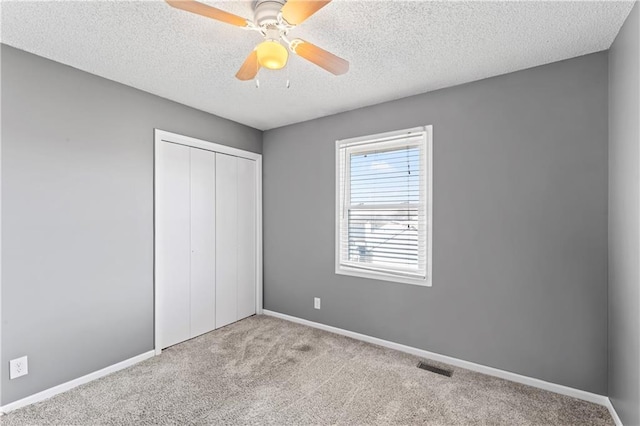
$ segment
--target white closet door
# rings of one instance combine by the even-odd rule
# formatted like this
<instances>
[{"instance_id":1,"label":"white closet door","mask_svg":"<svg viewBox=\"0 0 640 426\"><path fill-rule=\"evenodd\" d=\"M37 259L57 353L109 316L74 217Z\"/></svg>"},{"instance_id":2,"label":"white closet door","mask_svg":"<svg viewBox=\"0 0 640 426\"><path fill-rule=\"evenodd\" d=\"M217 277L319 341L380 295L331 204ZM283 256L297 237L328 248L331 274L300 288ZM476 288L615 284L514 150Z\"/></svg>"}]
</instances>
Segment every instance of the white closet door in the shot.
<instances>
[{"instance_id":1,"label":"white closet door","mask_svg":"<svg viewBox=\"0 0 640 426\"><path fill-rule=\"evenodd\" d=\"M238 303L238 320L256 314L256 163L252 160L237 158L238 178L237 191L238 221L237 230L238 234L237 239L238 245L237 256L238 275L237 279Z\"/></svg>"},{"instance_id":2,"label":"white closet door","mask_svg":"<svg viewBox=\"0 0 640 426\"><path fill-rule=\"evenodd\" d=\"M237 157L221 154L216 154L216 328L224 326L237 320L237 252L238 248L237 235L238 214L237 209Z\"/></svg>"},{"instance_id":3,"label":"white closet door","mask_svg":"<svg viewBox=\"0 0 640 426\"><path fill-rule=\"evenodd\" d=\"M190 194L190 148L180 145L165 142L158 144L158 155L156 188L156 261L157 267L156 290L159 303L157 312L160 332L158 336L160 348L165 348L190 338Z\"/></svg>"},{"instance_id":4,"label":"white closet door","mask_svg":"<svg viewBox=\"0 0 640 426\"><path fill-rule=\"evenodd\" d=\"M191 247L191 267L190 322L191 328L190 337L194 337L215 329L215 267L216 263L215 244L215 153L199 149L191 148L191 185L190 189L191 201L190 229Z\"/></svg>"}]
</instances>

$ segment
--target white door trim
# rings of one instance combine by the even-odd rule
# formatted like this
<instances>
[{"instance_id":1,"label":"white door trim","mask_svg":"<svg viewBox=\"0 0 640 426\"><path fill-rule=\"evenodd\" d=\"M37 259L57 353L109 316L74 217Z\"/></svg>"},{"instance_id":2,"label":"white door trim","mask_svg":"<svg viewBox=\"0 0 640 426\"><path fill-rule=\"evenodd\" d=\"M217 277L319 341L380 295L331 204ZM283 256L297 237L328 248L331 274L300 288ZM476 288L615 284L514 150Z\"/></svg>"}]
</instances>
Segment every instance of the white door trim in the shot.
<instances>
[{"instance_id":1,"label":"white door trim","mask_svg":"<svg viewBox=\"0 0 640 426\"><path fill-rule=\"evenodd\" d=\"M228 155L254 160L262 159L262 155L248 151L243 150L212 142L198 139L158 129L155 129L155 142L164 141L202 149Z\"/></svg>"},{"instance_id":2,"label":"white door trim","mask_svg":"<svg viewBox=\"0 0 640 426\"><path fill-rule=\"evenodd\" d=\"M255 153L219 144L182 135L154 128L154 243L154 346L156 355L161 354L161 348L157 346L159 341L158 301L156 297L156 278L158 269L155 261L157 257L155 236L157 232L156 223L155 201L158 195L158 189L156 182L158 177L156 165L158 162L159 144L163 142L173 143L252 160L256 162L256 280L256 315L263 314L263 300L262 245L262 155Z\"/></svg>"}]
</instances>

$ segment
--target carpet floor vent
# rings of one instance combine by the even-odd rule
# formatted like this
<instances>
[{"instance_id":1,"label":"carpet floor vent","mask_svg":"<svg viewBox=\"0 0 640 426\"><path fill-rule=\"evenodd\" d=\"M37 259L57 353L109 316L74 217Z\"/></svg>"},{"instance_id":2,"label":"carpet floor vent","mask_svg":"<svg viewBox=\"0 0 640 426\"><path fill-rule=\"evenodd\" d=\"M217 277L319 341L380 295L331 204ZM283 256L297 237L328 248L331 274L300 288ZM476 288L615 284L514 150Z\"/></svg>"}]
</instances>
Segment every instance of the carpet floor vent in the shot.
<instances>
[{"instance_id":1,"label":"carpet floor vent","mask_svg":"<svg viewBox=\"0 0 640 426\"><path fill-rule=\"evenodd\" d=\"M444 369L428 364L424 362L420 361L417 366L418 368L432 372L438 374L448 377L452 377L453 371Z\"/></svg>"}]
</instances>

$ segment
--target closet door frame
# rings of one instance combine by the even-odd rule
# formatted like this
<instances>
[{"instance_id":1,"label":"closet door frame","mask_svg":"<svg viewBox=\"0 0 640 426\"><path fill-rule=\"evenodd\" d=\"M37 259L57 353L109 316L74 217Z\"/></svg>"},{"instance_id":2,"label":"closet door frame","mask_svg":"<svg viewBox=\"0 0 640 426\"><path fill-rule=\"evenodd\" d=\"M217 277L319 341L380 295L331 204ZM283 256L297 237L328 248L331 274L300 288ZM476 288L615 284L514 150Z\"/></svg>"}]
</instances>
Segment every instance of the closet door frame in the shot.
<instances>
[{"instance_id":1,"label":"closet door frame","mask_svg":"<svg viewBox=\"0 0 640 426\"><path fill-rule=\"evenodd\" d=\"M159 189L156 184L158 177L158 163L159 147L161 143L172 143L238 157L255 161L256 165L256 245L255 255L256 259L256 315L261 315L263 311L263 277L262 254L262 155L255 153L174 133L154 128L154 344L156 356L162 352L159 344L160 328L158 314L159 302L156 287L156 282L158 275L158 266L156 262L158 251L156 243L156 236L158 232L156 217L156 201Z\"/></svg>"}]
</instances>

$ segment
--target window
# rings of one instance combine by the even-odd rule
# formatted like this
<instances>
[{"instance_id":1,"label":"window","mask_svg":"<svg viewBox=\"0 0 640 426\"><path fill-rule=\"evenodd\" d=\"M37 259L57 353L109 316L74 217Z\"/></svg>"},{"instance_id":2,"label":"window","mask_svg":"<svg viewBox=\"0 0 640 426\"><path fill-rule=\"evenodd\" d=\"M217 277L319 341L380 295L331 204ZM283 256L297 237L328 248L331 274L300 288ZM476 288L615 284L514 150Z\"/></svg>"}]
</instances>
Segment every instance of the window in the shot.
<instances>
[{"instance_id":1,"label":"window","mask_svg":"<svg viewBox=\"0 0 640 426\"><path fill-rule=\"evenodd\" d=\"M428 126L381 134L336 141L336 273L427 286L431 286L431 198L432 128Z\"/></svg>"}]
</instances>

